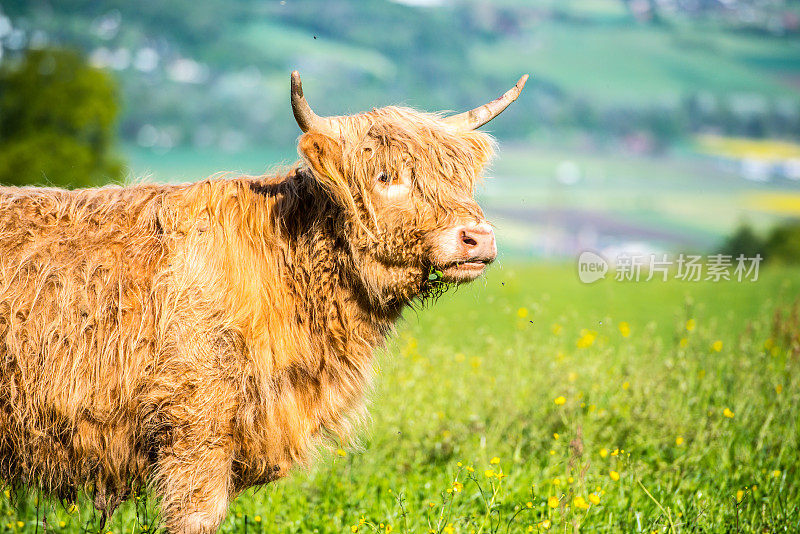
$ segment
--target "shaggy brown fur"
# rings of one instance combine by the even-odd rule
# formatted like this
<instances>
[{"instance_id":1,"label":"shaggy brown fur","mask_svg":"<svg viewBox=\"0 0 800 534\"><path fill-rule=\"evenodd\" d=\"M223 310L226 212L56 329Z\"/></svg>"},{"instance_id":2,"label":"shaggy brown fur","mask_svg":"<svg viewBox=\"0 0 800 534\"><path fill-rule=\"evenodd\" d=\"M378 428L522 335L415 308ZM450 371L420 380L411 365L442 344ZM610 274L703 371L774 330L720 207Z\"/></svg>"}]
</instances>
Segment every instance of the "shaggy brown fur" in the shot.
<instances>
[{"instance_id":1,"label":"shaggy brown fur","mask_svg":"<svg viewBox=\"0 0 800 534\"><path fill-rule=\"evenodd\" d=\"M472 194L476 178L491 155L491 141L484 133L455 131L436 116L400 108L386 108L342 119L341 140L310 132L299 140L300 164L284 175L209 180L187 185L143 185L76 191L30 188L0 188L0 478L13 485L37 487L67 500L80 488L94 489L96 506L108 514L136 488L151 483L160 498L165 526L173 533L214 532L224 518L230 501L242 489L284 477L293 465L304 464L321 436L345 437L363 412L361 395L371 376L373 350L381 344L405 305L426 294L428 273L445 261L435 248L440 232L464 220L484 220ZM374 192L380 172L409 185L409 194L389 201Z\"/></svg>"}]
</instances>

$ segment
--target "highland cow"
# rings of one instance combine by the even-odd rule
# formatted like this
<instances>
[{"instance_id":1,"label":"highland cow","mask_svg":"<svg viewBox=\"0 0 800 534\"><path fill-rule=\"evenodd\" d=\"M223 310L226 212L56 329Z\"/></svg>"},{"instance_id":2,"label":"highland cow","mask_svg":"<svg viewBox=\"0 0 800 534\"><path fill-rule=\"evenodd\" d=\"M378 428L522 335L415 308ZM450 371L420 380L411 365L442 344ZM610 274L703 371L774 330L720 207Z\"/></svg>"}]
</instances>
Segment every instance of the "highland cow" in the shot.
<instances>
[{"instance_id":1,"label":"highland cow","mask_svg":"<svg viewBox=\"0 0 800 534\"><path fill-rule=\"evenodd\" d=\"M284 477L294 465L305 464L315 445L326 438L343 439L363 412L362 392L371 378L374 350L381 345L405 306L431 295L441 285L475 280L496 257L494 234L474 198L473 189L492 152L492 139L474 129L492 119L516 99L527 77L499 99L462 115L445 117L393 106L335 119L314 115L303 95L298 73L292 73L291 102L302 134L299 140L300 162L283 175L208 180L184 185L139 185L75 191L33 188L0 188L0 479L15 487L34 487L68 501L82 488L93 493L95 506L107 516L138 487L151 487L158 496L164 525L172 533L216 532L237 492Z\"/></svg>"}]
</instances>

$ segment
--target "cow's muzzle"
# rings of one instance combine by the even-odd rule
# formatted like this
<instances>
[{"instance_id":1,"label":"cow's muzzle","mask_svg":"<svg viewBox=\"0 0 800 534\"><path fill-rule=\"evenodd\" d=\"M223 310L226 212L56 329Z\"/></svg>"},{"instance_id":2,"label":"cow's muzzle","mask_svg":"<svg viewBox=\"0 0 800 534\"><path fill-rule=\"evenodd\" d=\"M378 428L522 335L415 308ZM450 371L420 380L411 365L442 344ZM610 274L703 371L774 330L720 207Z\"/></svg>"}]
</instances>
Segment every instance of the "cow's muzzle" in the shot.
<instances>
[{"instance_id":1,"label":"cow's muzzle","mask_svg":"<svg viewBox=\"0 0 800 534\"><path fill-rule=\"evenodd\" d=\"M445 281L456 282L463 282L470 281L482 274L486 266L495 260L497 251L494 233L489 224L484 222L463 225L455 227L442 238L450 242L449 246L443 247L449 249L449 261L443 262L442 273Z\"/></svg>"}]
</instances>

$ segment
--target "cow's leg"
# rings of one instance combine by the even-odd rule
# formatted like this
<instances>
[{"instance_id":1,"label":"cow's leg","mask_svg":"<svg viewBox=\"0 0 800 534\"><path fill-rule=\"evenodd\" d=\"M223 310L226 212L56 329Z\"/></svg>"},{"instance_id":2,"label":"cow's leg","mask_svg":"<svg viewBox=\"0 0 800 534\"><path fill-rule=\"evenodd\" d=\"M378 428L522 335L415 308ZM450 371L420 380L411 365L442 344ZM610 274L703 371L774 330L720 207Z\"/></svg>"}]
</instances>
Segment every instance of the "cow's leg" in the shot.
<instances>
[{"instance_id":1,"label":"cow's leg","mask_svg":"<svg viewBox=\"0 0 800 534\"><path fill-rule=\"evenodd\" d=\"M161 498L161 515L170 534L214 534L225 518L233 490L232 469L234 456L233 423L237 398L237 388L229 380L230 369L237 363L230 359L235 347L235 341L204 332L200 324L188 324L175 336L180 340L175 356L151 394L150 406L160 406L155 417L166 434L161 435L154 479Z\"/></svg>"},{"instance_id":2,"label":"cow's leg","mask_svg":"<svg viewBox=\"0 0 800 534\"><path fill-rule=\"evenodd\" d=\"M230 438L210 439L202 435L203 441L187 440L178 440L159 458L157 478L161 495L161 513L168 531L172 534L214 534L225 518L232 492L232 466L233 450Z\"/></svg>"}]
</instances>

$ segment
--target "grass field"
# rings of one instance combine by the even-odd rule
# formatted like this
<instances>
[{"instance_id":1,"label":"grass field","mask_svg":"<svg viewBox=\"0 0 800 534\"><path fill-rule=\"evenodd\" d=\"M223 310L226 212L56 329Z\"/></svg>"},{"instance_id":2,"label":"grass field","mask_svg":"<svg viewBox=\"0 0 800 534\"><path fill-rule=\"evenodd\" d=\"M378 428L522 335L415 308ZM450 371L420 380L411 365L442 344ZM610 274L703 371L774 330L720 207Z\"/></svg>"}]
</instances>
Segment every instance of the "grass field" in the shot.
<instances>
[{"instance_id":1,"label":"grass field","mask_svg":"<svg viewBox=\"0 0 800 534\"><path fill-rule=\"evenodd\" d=\"M496 265L486 279L443 296L436 305L409 312L379 360L380 369L371 403L372 420L361 433L362 445L342 444L340 449L322 453L314 467L264 489L245 493L236 500L222 531L241 533L435 532L439 533L578 532L796 532L800 521L798 408L800 403L800 323L788 311L800 292L800 271L777 267L764 270L757 282L698 283L676 282L623 283L605 280L589 286L579 283L573 266ZM86 499L72 510L46 505L48 528L59 532L97 531L98 523ZM158 527L152 504L140 502L138 518L131 503L123 507L102 532L140 534ZM35 497L29 497L17 511L2 498L4 532L36 532Z\"/></svg>"}]
</instances>

